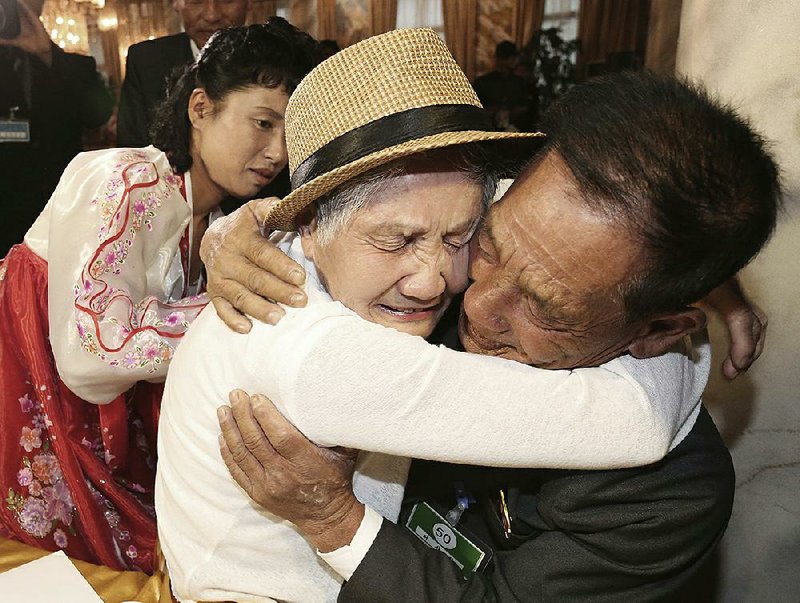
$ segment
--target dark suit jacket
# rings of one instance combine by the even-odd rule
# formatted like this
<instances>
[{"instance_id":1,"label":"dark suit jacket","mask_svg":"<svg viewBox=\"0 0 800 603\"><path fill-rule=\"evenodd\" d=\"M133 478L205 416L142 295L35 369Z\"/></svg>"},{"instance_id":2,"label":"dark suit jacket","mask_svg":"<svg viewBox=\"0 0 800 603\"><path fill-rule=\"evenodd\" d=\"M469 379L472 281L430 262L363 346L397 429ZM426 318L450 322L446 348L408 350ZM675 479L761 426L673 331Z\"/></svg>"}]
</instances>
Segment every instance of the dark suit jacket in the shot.
<instances>
[{"instance_id":1,"label":"dark suit jacket","mask_svg":"<svg viewBox=\"0 0 800 603\"><path fill-rule=\"evenodd\" d=\"M733 502L734 474L730 456L707 412L703 408L691 433L661 461L644 467L606 471L510 470L414 461L407 488L404 515L420 499L446 510L456 506L454 482L462 482L476 500L464 514L458 525L491 546L495 554L488 568L466 581L450 559L423 544L405 528L385 521L374 544L350 580L342 587L339 602L362 602L546 601L559 602L592 601L609 603L669 600L709 556L726 528ZM499 517L499 489L507 491L513 534L506 540Z\"/></svg>"},{"instance_id":2,"label":"dark suit jacket","mask_svg":"<svg viewBox=\"0 0 800 603\"><path fill-rule=\"evenodd\" d=\"M0 232L0 258L14 243L19 243L51 195L66 165L82 149L82 135L84 128L94 128L106 123L113 111L113 98L97 71L93 57L67 53L53 44L51 67L46 66L41 60L14 47L0 47L0 118L7 119L10 107L19 106L16 116L30 121L31 142L0 142L0 211L3 217Z\"/></svg>"},{"instance_id":3,"label":"dark suit jacket","mask_svg":"<svg viewBox=\"0 0 800 603\"><path fill-rule=\"evenodd\" d=\"M149 131L152 114L156 106L165 98L168 79L173 70L193 61L189 37L184 33L177 34L135 44L129 47L126 63L126 75L121 89L117 130L117 144L122 147L142 147L150 144Z\"/></svg>"}]
</instances>

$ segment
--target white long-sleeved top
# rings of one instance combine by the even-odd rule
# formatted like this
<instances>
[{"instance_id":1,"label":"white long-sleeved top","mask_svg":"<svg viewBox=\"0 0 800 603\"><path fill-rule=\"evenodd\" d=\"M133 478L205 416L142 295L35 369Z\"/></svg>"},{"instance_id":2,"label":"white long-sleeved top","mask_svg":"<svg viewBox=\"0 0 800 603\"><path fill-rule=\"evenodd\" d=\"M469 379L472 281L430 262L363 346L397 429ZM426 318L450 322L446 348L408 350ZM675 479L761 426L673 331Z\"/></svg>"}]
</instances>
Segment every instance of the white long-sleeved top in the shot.
<instances>
[{"instance_id":1,"label":"white long-sleeved top","mask_svg":"<svg viewBox=\"0 0 800 603\"><path fill-rule=\"evenodd\" d=\"M340 579L289 524L260 510L231 479L218 452L216 409L235 387L266 394L305 435L322 445L341 445L392 455L507 467L613 468L645 464L660 459L686 435L694 423L711 362L708 342L646 361L621 357L596 368L548 371L497 358L467 354L428 344L422 339L366 322L324 293L312 266L304 260L298 238L290 235L281 242L282 249L306 266L309 303L305 309L287 309L287 314L276 327L257 322L247 336L229 331L210 306L197 318L175 356L166 384L159 435L159 465L155 495L160 538L177 596L185 600L204 599L314 601L335 601ZM401 497L407 466L379 455L375 471L366 470L354 483L362 502L372 491L390 519ZM372 540L368 537L354 557L357 563Z\"/></svg>"}]
</instances>

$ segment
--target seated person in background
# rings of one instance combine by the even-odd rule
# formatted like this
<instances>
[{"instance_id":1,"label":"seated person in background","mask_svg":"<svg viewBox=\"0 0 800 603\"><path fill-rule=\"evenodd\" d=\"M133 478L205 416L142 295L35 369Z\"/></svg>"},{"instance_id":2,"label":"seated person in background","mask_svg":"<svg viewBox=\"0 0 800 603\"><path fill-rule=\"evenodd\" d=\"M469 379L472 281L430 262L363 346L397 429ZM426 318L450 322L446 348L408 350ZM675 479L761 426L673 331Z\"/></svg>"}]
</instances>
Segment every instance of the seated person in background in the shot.
<instances>
[{"instance_id":1,"label":"seated person in background","mask_svg":"<svg viewBox=\"0 0 800 603\"><path fill-rule=\"evenodd\" d=\"M137 43L129 47L126 62L125 76L120 93L117 132L117 145L121 147L144 147L153 142L150 130L155 109L166 96L169 76L176 69L196 60L200 51L214 32L227 27L240 26L245 23L251 0L175 0L174 8L180 15L184 28L183 32Z\"/></svg>"},{"instance_id":2,"label":"seated person in background","mask_svg":"<svg viewBox=\"0 0 800 603\"><path fill-rule=\"evenodd\" d=\"M202 316L179 353L164 395L157 502L162 542L178 596L310 600L335 596L336 583L291 530L254 510L221 471L216 451L213 406L231 384L279 392L299 404L286 405L287 415L322 442L356 445L387 453L514 466L615 467L654 461L678 444L692 426L707 373L707 357L696 366L681 352L640 364L619 362L574 374L542 371L499 360L419 348L425 341L366 323L327 297L314 277L309 288L310 308L289 317L275 329L258 324L248 337L229 333L210 309ZM291 256L312 259L328 292L364 318L413 334L429 335L455 283L446 246L458 247L455 235L468 233L430 212L448 210L469 197L456 188L439 185L434 154L423 171L407 162L411 174L382 182L369 178L319 199L326 189L340 184L360 166L388 160L399 147L371 148L382 155L343 160L335 142L350 138L347 129L320 138L335 141L321 150L309 122L327 119L341 127L349 122L337 113L319 114L318 106L338 107L345 117L353 107L343 102L360 86L382 99L390 88L401 99L404 80L388 64L380 74L369 73L370 55L386 45L401 66L409 59L392 47L416 39L422 47L440 44L434 33L412 31L373 38L341 53L312 72L293 98L286 116L297 190L274 209L283 226L306 204L318 200L317 216L292 239ZM343 344L322 354L335 357L339 348L347 354L364 335L372 342L365 349L379 350L381 336L398 338L377 357L358 365L339 364L340 371L356 371L333 396L338 402L318 409L293 396L294 386L303 387L301 371L291 369L284 379L275 375L281 369L263 360L276 350L300 356L329 334L330 323L345 325L335 332ZM404 463L366 456L360 460L361 478L391 484L385 495L395 498L404 481ZM659 331L646 355L657 353L703 323L698 310L682 308L677 317L661 318L679 328L674 332ZM397 389L402 404L377 399L362 405L364 390L378 379ZM367 140L385 140L381 133L406 107L365 122ZM587 435L565 445L556 424L585 420ZM358 368L382 367L396 351L404 360L376 377L363 377ZM417 81L430 81L433 67L418 64L419 77L404 88L413 91ZM452 442L449 421L456 416L464 445ZM530 427L540 420L554 427L531 439ZM610 438L594 445L596 418ZM419 115L419 124L436 123L422 118L446 108L433 105ZM480 444L501 436L504 443L493 452ZM396 506L380 500L385 516L396 515ZM550 389L563 396L567 411L558 408ZM491 400L496 401L496 419L484 417ZM351 81L329 77L330 73L347 73ZM428 216L435 229L414 222ZM491 392L465 395L482 385ZM664 378L663 393L650 385ZM310 174L302 166L327 166ZM359 200L364 207L341 213ZM421 384L419 395L404 395ZM466 88L459 104L470 100ZM358 404L341 403L352 395ZM625 436L639 443L626 446ZM296 149L312 150L310 158ZM207 377L196 380L198 369ZM519 430L507 428L516 420ZM313 363L304 367L313 375Z\"/></svg>"},{"instance_id":3,"label":"seated person in background","mask_svg":"<svg viewBox=\"0 0 800 603\"><path fill-rule=\"evenodd\" d=\"M496 45L494 70L475 79L474 86L476 92L484 107L492 117L494 125L498 130L509 131L527 130L531 117L532 103L537 102L531 98L525 79L516 73L519 57L516 45L508 40Z\"/></svg>"},{"instance_id":4,"label":"seated person in background","mask_svg":"<svg viewBox=\"0 0 800 603\"><path fill-rule=\"evenodd\" d=\"M702 317L690 305L745 265L765 243L774 226L779 197L777 170L758 136L741 119L686 83L650 74L630 74L576 86L547 114L545 147L490 212L472 246L471 285L465 296L458 332L466 350L553 368L601 366L553 372L553 379L585 379L590 372L624 365L654 401L674 387L687 397L699 395L690 382L671 382L667 373L635 374L640 363L671 361L668 345L702 325ZM222 411L223 456L237 481L265 511L291 521L345 581L339 601L651 601L673 596L712 551L727 525L733 497L733 471L729 456L707 413L699 408L680 426L678 442L663 459L635 468L596 471L507 469L415 461L406 490L406 503L399 524L381 520L352 495L347 461L310 443L265 400L252 412L238 400L233 413ZM269 390L288 418L315 440L325 432L315 413L340 414L349 417L350 438L328 438L324 444L353 444L380 427L383 443L369 449L387 451L393 434L421 446L444 432L443 448L461 450L484 422L494 433L471 443L476 456L496 457L523 432L534 449L550 430L582 447L586 423L555 390L518 391L515 416L504 417L506 381L490 383L498 394L477 414L471 407L481 390L469 381L472 371L443 373L450 352L424 349L426 344L364 325L352 344L346 315L305 323L307 336L294 349L279 340L274 347L284 354L253 354L244 361L279 374ZM486 564L466 572L441 553L428 547L403 524L419 525L422 501L440 510L442 527L466 534L491 556ZM522 419L538 396L563 407L571 423ZM590 434L602 443L609 433L600 425ZM457 381L448 390L433 382L439 377ZM292 311L284 321L298 321L303 314ZM426 405L434 409L426 415L416 414ZM457 550L448 553L465 566ZM373 419L381 411L385 425ZM400 373L412 383L398 383ZM646 362L630 358L656 356Z\"/></svg>"}]
</instances>

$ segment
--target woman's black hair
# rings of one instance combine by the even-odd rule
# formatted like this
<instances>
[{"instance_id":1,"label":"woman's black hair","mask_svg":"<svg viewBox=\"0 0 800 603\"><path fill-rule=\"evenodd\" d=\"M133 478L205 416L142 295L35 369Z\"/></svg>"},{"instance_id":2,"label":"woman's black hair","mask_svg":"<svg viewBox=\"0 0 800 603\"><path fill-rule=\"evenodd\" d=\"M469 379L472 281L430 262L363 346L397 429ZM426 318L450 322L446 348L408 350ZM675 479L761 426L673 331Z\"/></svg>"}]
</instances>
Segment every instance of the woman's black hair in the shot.
<instances>
[{"instance_id":1,"label":"woman's black hair","mask_svg":"<svg viewBox=\"0 0 800 603\"><path fill-rule=\"evenodd\" d=\"M271 17L266 23L224 29L215 33L204 47L195 63L176 69L171 76L166 98L156 109L149 136L154 145L165 153L174 169L181 173L188 171L192 164L190 149L191 137L191 124L188 117L187 109L192 90L202 88L213 102L220 102L230 93L254 85L269 88L282 88L290 95L305 75L314 67L317 43L312 37L296 28L281 17Z\"/></svg>"}]
</instances>

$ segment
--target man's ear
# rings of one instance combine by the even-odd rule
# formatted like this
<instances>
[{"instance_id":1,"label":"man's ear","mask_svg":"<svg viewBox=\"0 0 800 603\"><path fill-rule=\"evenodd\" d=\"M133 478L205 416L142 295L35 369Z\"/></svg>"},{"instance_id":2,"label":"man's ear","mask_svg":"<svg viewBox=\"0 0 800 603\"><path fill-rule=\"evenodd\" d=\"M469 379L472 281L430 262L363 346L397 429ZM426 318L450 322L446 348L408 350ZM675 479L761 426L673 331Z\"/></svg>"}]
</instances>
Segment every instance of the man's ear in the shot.
<instances>
[{"instance_id":1,"label":"man's ear","mask_svg":"<svg viewBox=\"0 0 800 603\"><path fill-rule=\"evenodd\" d=\"M641 331L628 347L628 352L635 358L646 358L658 356L664 353L685 336L703 329L706 324L706 314L701 310L694 307L687 307L680 311L657 317L648 321Z\"/></svg>"},{"instance_id":2,"label":"man's ear","mask_svg":"<svg viewBox=\"0 0 800 603\"><path fill-rule=\"evenodd\" d=\"M314 255L318 245L315 235L317 228L317 221L315 209L312 207L307 207L297 219L298 227L298 231L301 237L301 243L305 257L310 261L314 262Z\"/></svg>"},{"instance_id":3,"label":"man's ear","mask_svg":"<svg viewBox=\"0 0 800 603\"><path fill-rule=\"evenodd\" d=\"M209 116L213 108L213 103L206 93L204 89L200 88L195 88L192 92L189 99L187 110L188 117L191 123L194 128L199 128L203 125L203 120Z\"/></svg>"}]
</instances>

